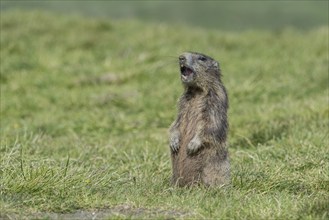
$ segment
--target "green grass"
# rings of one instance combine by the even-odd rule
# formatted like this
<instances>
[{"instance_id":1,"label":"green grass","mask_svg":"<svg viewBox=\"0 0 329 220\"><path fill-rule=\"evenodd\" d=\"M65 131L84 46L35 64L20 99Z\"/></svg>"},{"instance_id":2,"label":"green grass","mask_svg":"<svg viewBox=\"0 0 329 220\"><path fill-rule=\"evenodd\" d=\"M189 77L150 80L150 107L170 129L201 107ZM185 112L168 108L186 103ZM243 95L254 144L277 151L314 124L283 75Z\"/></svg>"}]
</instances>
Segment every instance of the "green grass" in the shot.
<instances>
[{"instance_id":1,"label":"green grass","mask_svg":"<svg viewBox=\"0 0 329 220\"><path fill-rule=\"evenodd\" d=\"M39 217L51 213L73 213L79 210L93 210L111 212L108 218L161 218L176 217L251 219L328 219L329 214L328 71L328 27L319 27L311 31L288 29L273 32L267 31L226 32L142 23L134 21L109 21L36 12L1 12L1 135L0 158L0 217L11 217L30 218L38 213ZM176 116L176 101L182 92L176 57L185 50L202 52L214 57L220 61L230 101L229 119L230 125L229 143L232 168L232 186L227 189L198 187L190 188L177 188L170 186L171 167L167 139L167 129Z\"/></svg>"},{"instance_id":2,"label":"green grass","mask_svg":"<svg viewBox=\"0 0 329 220\"><path fill-rule=\"evenodd\" d=\"M194 26L238 31L253 28L271 30L277 30L283 27L292 26L307 30L312 29L320 25L328 25L328 10L329 4L327 0L306 1L304 0L295 1L291 0L281 1L247 1L243 0L227 1L165 1L161 0L155 1L142 0L134 1L79 1L78 5L76 0L54 1L27 0L23 1L14 0L0 0L0 11L16 9L35 10L35 9L53 11L61 13L73 13L90 16L107 17L114 19L131 19L135 18L145 21L153 21L169 23L179 23Z\"/></svg>"}]
</instances>

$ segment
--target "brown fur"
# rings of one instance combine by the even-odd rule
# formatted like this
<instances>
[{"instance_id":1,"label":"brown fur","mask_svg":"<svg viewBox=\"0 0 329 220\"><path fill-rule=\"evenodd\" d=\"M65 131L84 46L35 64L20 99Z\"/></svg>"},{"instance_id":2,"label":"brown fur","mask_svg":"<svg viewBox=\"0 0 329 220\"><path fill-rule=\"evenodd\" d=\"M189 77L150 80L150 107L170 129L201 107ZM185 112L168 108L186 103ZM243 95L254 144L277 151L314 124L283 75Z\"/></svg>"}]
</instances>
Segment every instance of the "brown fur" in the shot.
<instances>
[{"instance_id":1,"label":"brown fur","mask_svg":"<svg viewBox=\"0 0 329 220\"><path fill-rule=\"evenodd\" d=\"M182 79L185 91L180 99L178 107L179 112L177 118L170 127L170 144L173 173L172 182L174 185L183 186L202 183L210 186L221 185L229 183L230 173L230 169L228 153L226 142L228 126L227 117L227 113L228 103L226 91L220 79L221 76L218 62L203 54L190 52L183 54L179 57L182 75Z\"/></svg>"}]
</instances>

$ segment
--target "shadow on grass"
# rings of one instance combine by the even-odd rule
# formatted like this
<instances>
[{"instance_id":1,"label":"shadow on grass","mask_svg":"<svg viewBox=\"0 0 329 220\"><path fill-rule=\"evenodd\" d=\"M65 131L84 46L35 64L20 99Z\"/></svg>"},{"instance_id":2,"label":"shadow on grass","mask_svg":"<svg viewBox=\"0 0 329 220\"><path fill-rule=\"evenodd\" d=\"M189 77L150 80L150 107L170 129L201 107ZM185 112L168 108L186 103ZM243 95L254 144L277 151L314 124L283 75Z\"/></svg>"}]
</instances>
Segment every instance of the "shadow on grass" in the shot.
<instances>
[{"instance_id":1,"label":"shadow on grass","mask_svg":"<svg viewBox=\"0 0 329 220\"><path fill-rule=\"evenodd\" d=\"M265 193L282 192L286 192L290 194L299 195L312 195L314 192L312 185L303 182L297 179L293 179L287 180L286 179L280 180L274 180L273 177L264 171L248 171L244 168L234 172L233 177L233 182L234 188L241 189L245 189L249 190L252 189L260 193Z\"/></svg>"},{"instance_id":2,"label":"shadow on grass","mask_svg":"<svg viewBox=\"0 0 329 220\"><path fill-rule=\"evenodd\" d=\"M299 213L298 213L301 218L306 216L307 215L315 216L320 218L321 219L328 219L329 217L329 197L328 197L321 200L318 200L313 203L306 203L299 211Z\"/></svg>"}]
</instances>

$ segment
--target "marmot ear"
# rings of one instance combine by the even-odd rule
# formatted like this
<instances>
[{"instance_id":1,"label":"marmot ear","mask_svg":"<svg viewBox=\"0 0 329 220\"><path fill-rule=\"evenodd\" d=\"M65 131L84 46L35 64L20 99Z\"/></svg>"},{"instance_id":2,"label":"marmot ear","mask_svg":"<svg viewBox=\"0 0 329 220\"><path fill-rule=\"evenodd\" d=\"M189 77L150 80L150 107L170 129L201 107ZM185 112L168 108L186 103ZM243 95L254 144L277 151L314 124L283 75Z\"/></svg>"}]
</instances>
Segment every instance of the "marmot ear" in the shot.
<instances>
[{"instance_id":1,"label":"marmot ear","mask_svg":"<svg viewBox=\"0 0 329 220\"><path fill-rule=\"evenodd\" d=\"M213 65L216 69L217 68L219 67L219 63L217 61L213 61Z\"/></svg>"}]
</instances>

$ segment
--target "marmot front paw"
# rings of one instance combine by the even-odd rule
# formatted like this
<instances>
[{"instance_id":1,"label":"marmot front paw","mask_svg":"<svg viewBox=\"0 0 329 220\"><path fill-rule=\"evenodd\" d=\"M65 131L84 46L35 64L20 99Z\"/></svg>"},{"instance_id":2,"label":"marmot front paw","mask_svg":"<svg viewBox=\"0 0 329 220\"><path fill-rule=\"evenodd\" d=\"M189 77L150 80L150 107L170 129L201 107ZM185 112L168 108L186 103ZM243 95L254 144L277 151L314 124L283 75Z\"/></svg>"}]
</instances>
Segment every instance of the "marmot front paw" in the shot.
<instances>
[{"instance_id":1,"label":"marmot front paw","mask_svg":"<svg viewBox=\"0 0 329 220\"><path fill-rule=\"evenodd\" d=\"M180 139L179 134L178 132L174 132L170 137L169 143L170 145L170 147L173 152L177 152L179 149L179 145Z\"/></svg>"},{"instance_id":2,"label":"marmot front paw","mask_svg":"<svg viewBox=\"0 0 329 220\"><path fill-rule=\"evenodd\" d=\"M190 142L187 147L187 154L191 155L192 154L196 153L201 147L201 143L202 145L200 138L197 136L195 136Z\"/></svg>"}]
</instances>

